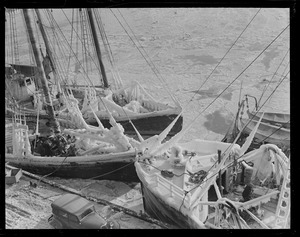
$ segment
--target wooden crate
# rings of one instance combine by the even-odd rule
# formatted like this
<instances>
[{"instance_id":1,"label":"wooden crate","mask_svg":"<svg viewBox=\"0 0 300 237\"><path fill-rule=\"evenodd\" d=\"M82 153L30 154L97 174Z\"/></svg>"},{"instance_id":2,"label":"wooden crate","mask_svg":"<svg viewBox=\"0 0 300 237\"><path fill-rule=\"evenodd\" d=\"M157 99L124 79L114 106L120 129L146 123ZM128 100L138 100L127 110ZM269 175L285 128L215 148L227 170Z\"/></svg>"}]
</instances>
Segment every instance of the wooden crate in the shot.
<instances>
[{"instance_id":1,"label":"wooden crate","mask_svg":"<svg viewBox=\"0 0 300 237\"><path fill-rule=\"evenodd\" d=\"M22 175L22 169L14 168L15 169L10 169L6 172L5 181L6 184L13 184L18 182Z\"/></svg>"}]
</instances>

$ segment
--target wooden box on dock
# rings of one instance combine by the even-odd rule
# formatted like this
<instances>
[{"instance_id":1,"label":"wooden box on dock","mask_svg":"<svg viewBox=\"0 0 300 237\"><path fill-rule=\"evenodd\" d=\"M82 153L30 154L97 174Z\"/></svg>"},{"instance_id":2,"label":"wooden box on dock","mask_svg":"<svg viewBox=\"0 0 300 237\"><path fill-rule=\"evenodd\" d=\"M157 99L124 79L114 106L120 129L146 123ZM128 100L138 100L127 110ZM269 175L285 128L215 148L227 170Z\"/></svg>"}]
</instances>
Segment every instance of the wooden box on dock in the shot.
<instances>
[{"instance_id":1,"label":"wooden box on dock","mask_svg":"<svg viewBox=\"0 0 300 237\"><path fill-rule=\"evenodd\" d=\"M5 183L8 184L13 184L18 182L22 175L22 169L15 168L13 169L6 169Z\"/></svg>"}]
</instances>

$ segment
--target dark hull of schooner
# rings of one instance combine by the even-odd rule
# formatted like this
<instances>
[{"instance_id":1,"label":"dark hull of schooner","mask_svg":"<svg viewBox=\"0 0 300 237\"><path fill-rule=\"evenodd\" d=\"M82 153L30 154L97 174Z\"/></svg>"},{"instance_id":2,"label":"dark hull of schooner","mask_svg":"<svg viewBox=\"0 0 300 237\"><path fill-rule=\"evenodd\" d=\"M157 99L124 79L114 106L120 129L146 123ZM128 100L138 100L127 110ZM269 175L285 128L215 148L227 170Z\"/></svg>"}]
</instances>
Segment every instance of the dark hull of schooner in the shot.
<instances>
[{"instance_id":1,"label":"dark hull of schooner","mask_svg":"<svg viewBox=\"0 0 300 237\"><path fill-rule=\"evenodd\" d=\"M124 129L124 133L128 135L136 135L136 133L131 123L131 122L132 122L141 135L145 137L150 136L157 135L161 133L179 114L168 114L170 115L151 116L135 119L131 119L131 121L129 119L125 120L120 120L116 119L116 121L122 125ZM25 115L27 123L30 129L35 129L36 123L36 118L37 114L19 113L18 111L8 110L6 112L6 116L9 120L16 112L16 115L24 116ZM181 115L171 130L168 135L169 137L173 136L182 130L183 118ZM108 119L99 119L105 128L110 128L111 125ZM97 121L91 121L85 120L89 125L98 126ZM46 115L40 114L39 119L46 119L49 117Z\"/></svg>"},{"instance_id":2,"label":"dark hull of schooner","mask_svg":"<svg viewBox=\"0 0 300 237\"><path fill-rule=\"evenodd\" d=\"M178 114L172 114L170 115L153 116L144 118L132 119L131 122L133 123L135 127L142 136L149 136L158 135L178 116ZM119 121L116 118L116 122L120 123L123 127L125 131L125 134L131 135L135 135L136 133L132 125L129 120L125 120ZM182 130L183 118L181 115L171 130L168 135L169 136L173 136ZM100 119L101 122L105 128L110 128L111 126L108 119ZM98 126L97 122L88 122L89 124L94 126Z\"/></svg>"},{"instance_id":3,"label":"dark hull of schooner","mask_svg":"<svg viewBox=\"0 0 300 237\"><path fill-rule=\"evenodd\" d=\"M65 179L73 179L71 178L81 179L111 180L126 182L137 182L138 180L135 169L134 164L134 156L126 160L118 161L112 159L111 161L101 161L101 160L88 163L83 161L73 162L62 162L59 164L55 164L44 162L36 162L32 161L28 158L21 158L19 159L15 157L11 159L6 157L6 162L15 167L20 168L31 173L43 176L48 176L57 177ZM82 157L83 160L86 157Z\"/></svg>"},{"instance_id":4,"label":"dark hull of schooner","mask_svg":"<svg viewBox=\"0 0 300 237\"><path fill-rule=\"evenodd\" d=\"M191 218L182 214L182 213L166 203L156 195L154 194L141 182L141 185L143 197L143 204L145 212L151 217L181 229L190 229L197 228L197 226Z\"/></svg>"}]
</instances>

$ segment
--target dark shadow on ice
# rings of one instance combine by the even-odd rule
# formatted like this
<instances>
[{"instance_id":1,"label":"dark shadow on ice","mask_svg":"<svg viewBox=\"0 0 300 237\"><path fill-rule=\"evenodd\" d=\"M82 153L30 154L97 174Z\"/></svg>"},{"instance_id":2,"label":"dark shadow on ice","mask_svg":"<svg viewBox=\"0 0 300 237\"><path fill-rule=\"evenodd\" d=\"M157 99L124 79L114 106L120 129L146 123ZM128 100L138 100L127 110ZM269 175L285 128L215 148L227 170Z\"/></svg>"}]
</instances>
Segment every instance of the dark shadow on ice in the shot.
<instances>
[{"instance_id":1,"label":"dark shadow on ice","mask_svg":"<svg viewBox=\"0 0 300 237\"><path fill-rule=\"evenodd\" d=\"M208 121L204 122L204 126L207 130L212 131L216 133L225 135L231 124L231 121L225 117L220 113L220 110L218 110L213 113L205 116L207 120Z\"/></svg>"},{"instance_id":2,"label":"dark shadow on ice","mask_svg":"<svg viewBox=\"0 0 300 237\"><path fill-rule=\"evenodd\" d=\"M180 57L182 59L186 59L190 60L195 64L205 65L209 64L209 65L213 64L217 64L218 62L218 60L212 56L210 55L199 55L201 56L195 55L185 55Z\"/></svg>"},{"instance_id":3,"label":"dark shadow on ice","mask_svg":"<svg viewBox=\"0 0 300 237\"><path fill-rule=\"evenodd\" d=\"M267 71L270 67L270 64L272 60L276 58L277 55L278 57L279 53L276 49L274 49L264 52L264 56L265 55L261 62L263 63Z\"/></svg>"},{"instance_id":4,"label":"dark shadow on ice","mask_svg":"<svg viewBox=\"0 0 300 237\"><path fill-rule=\"evenodd\" d=\"M199 99L214 98L218 96L220 92L221 92L219 88L215 87L211 87L211 88L204 90L197 91L199 90L190 91L191 93L195 93L201 95L201 97L197 99ZM231 101L232 97L232 92L227 92L226 90L221 96L221 98Z\"/></svg>"}]
</instances>

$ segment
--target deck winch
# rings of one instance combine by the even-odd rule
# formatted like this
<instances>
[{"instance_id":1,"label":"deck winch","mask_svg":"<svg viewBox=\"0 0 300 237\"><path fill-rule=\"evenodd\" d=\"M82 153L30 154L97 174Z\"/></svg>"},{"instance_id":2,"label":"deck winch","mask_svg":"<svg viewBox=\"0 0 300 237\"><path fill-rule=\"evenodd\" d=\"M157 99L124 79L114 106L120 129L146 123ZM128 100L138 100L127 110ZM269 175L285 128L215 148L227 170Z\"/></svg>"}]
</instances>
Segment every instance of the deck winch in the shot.
<instances>
[{"instance_id":1,"label":"deck winch","mask_svg":"<svg viewBox=\"0 0 300 237\"><path fill-rule=\"evenodd\" d=\"M202 182L206 176L207 172L203 170L199 170L199 171L195 173L191 173L189 172L190 175L189 182L193 183L198 184Z\"/></svg>"}]
</instances>

